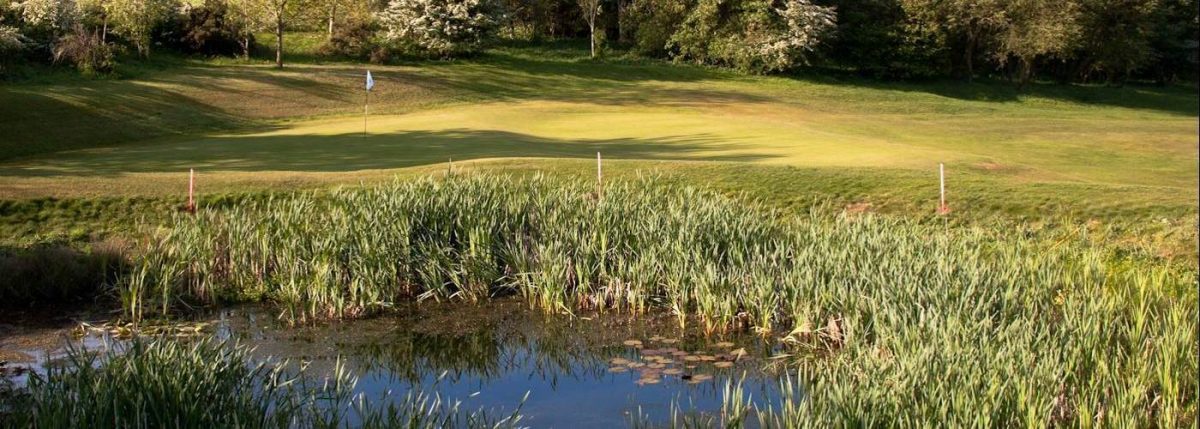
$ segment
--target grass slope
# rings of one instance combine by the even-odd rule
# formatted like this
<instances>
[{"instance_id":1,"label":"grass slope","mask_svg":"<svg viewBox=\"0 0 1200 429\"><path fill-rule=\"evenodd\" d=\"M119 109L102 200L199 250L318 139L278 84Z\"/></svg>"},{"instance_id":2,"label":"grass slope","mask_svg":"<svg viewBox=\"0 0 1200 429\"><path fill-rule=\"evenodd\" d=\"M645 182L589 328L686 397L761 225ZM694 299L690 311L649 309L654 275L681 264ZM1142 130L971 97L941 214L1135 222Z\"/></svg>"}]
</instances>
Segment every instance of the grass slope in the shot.
<instances>
[{"instance_id":1,"label":"grass slope","mask_svg":"<svg viewBox=\"0 0 1200 429\"><path fill-rule=\"evenodd\" d=\"M396 175L420 175L444 170L445 160L474 161L469 168L591 175L590 159L600 150L610 162L609 174L629 176L653 172L771 199L785 207L806 208L819 201L908 214L928 214L936 194L936 163L947 162L955 214L980 220L1062 218L1097 221L1139 231L1131 239L1176 242L1168 253L1194 254L1195 189L1199 183L1195 88L1116 88L1040 85L1020 94L1004 83L887 83L840 77L747 77L709 69L622 58L595 63L574 45L504 47L470 60L370 67L378 80L366 137L362 133L361 64L314 62L302 52L292 52L293 59L306 60L279 71L263 63L171 60L119 80L40 80L0 85L0 184L0 198L15 200L5 211L5 228L25 235L53 228L55 210L28 211L42 198L111 198L177 196L182 192L187 168L200 169L202 193L237 192L378 180Z\"/></svg>"}]
</instances>

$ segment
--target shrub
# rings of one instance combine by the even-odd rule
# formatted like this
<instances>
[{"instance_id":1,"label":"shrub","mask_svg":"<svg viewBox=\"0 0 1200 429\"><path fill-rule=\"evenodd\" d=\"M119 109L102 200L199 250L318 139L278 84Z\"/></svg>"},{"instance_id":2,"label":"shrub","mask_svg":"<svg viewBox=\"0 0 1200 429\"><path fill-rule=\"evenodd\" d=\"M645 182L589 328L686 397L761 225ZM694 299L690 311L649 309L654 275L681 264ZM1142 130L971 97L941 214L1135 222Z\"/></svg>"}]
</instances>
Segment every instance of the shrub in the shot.
<instances>
[{"instance_id":1,"label":"shrub","mask_svg":"<svg viewBox=\"0 0 1200 429\"><path fill-rule=\"evenodd\" d=\"M6 64L10 58L14 58L24 47L25 43L24 38L15 27L12 27L0 25L0 76L4 73Z\"/></svg>"},{"instance_id":2,"label":"shrub","mask_svg":"<svg viewBox=\"0 0 1200 429\"><path fill-rule=\"evenodd\" d=\"M95 31L89 31L81 25L76 25L72 32L60 38L53 48L53 58L55 63L66 61L72 64L85 75L104 74L111 72L114 66L114 52L112 46L104 41L101 35Z\"/></svg>"},{"instance_id":3,"label":"shrub","mask_svg":"<svg viewBox=\"0 0 1200 429\"><path fill-rule=\"evenodd\" d=\"M228 19L228 6L223 2L209 0L202 6L192 8L185 14L181 16L175 26L178 36L176 41L178 49L184 52L208 55L235 56L243 54L244 48L242 44L245 40L242 36L247 32L232 20ZM253 36L249 36L248 43L253 44Z\"/></svg>"},{"instance_id":4,"label":"shrub","mask_svg":"<svg viewBox=\"0 0 1200 429\"><path fill-rule=\"evenodd\" d=\"M374 42L374 37L377 30L372 23L364 21L356 21L336 28L332 35L325 43L318 47L318 54L322 56L361 59L372 57L377 46Z\"/></svg>"}]
</instances>

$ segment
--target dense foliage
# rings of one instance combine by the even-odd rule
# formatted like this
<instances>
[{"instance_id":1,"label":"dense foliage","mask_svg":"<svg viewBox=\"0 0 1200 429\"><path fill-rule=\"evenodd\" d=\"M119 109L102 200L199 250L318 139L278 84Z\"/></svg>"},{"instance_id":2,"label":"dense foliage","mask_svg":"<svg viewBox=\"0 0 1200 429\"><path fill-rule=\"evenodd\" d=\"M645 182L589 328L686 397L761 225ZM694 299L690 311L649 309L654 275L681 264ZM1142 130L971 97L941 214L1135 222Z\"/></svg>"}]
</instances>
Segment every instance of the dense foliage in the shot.
<instances>
[{"instance_id":1,"label":"dense foliage","mask_svg":"<svg viewBox=\"0 0 1200 429\"><path fill-rule=\"evenodd\" d=\"M383 11L378 15L386 31L386 39L438 56L446 56L473 51L479 48L490 34L494 24L495 13L492 9L492 4L487 0L391 0Z\"/></svg>"},{"instance_id":2,"label":"dense foliage","mask_svg":"<svg viewBox=\"0 0 1200 429\"><path fill-rule=\"evenodd\" d=\"M809 65L851 70L878 77L994 76L1022 85L1039 76L1065 82L1106 82L1115 84L1134 78L1164 83L1197 77L1198 0L466 0L400 0L364 2L344 0L207 0L203 2L171 0L24 0L0 5L0 66L22 59L49 61L56 44L80 41L85 33L97 36L101 44L84 45L102 52L77 56L103 59L110 52L130 51L148 57L152 46L173 46L182 51L216 55L235 55L231 40L239 41L241 55L251 54L252 32L272 31L277 66L283 67L283 35L289 31L326 32L328 41L318 54L337 57L385 59L396 52L445 57L476 51L493 39L540 40L550 38L589 38L593 57L609 48L628 49L640 55L732 67L749 72L785 72ZM91 72L104 71L103 61L75 61L76 65Z\"/></svg>"}]
</instances>

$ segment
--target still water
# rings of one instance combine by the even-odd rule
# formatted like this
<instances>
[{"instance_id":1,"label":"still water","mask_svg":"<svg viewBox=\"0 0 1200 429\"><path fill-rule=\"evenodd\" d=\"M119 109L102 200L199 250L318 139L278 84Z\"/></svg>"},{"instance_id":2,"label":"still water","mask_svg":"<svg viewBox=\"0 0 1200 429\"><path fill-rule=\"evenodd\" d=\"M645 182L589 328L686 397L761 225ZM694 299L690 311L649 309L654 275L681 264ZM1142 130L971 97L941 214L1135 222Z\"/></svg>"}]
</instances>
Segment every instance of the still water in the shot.
<instances>
[{"instance_id":1,"label":"still water","mask_svg":"<svg viewBox=\"0 0 1200 429\"><path fill-rule=\"evenodd\" d=\"M760 407L779 405L778 374L769 357L779 351L769 340L753 335L705 336L695 330L681 328L678 319L668 315L632 317L618 314L577 314L571 317L528 311L521 302L502 300L481 305L430 303L403 307L384 317L313 326L291 327L281 324L272 312L259 307L241 307L218 310L195 317L204 327L203 333L253 346L255 359L308 363L307 374L316 377L331 376L338 361L359 379L355 389L371 401L397 400L414 388L460 403L463 409L488 409L492 415L508 415L519 406L522 425L540 428L627 427L633 419L662 423L668 421L673 407L686 412L719 415L728 383L741 383L743 394ZM67 340L94 349L114 340L96 332L75 338L62 332L59 341L0 341L0 349L35 358L19 367L41 371L63 353ZM22 375L9 380L20 384Z\"/></svg>"}]
</instances>

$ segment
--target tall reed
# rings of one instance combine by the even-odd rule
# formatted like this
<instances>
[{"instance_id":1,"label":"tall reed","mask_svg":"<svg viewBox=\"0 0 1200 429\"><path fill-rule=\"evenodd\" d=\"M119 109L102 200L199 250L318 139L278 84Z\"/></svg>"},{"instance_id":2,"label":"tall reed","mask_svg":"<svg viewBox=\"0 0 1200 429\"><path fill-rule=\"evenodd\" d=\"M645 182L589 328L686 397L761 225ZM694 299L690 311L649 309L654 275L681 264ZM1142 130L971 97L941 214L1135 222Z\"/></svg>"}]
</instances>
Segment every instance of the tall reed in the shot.
<instances>
[{"instance_id":1,"label":"tall reed","mask_svg":"<svg viewBox=\"0 0 1200 429\"><path fill-rule=\"evenodd\" d=\"M860 424L943 422L975 426L1020 426L1116 424L1173 426L1196 416L1197 366L1197 286L1195 269L1125 259L1090 244L1079 232L1066 230L1051 239L983 228L949 228L900 219L865 216L793 216L754 207L697 188L654 185L648 181L608 184L599 199L592 183L539 178L471 176L338 190L329 194L296 194L180 218L148 247L121 288L130 316L169 311L179 301L266 300L278 303L285 318L296 321L359 316L379 311L400 300L417 298L479 301L499 293L518 293L534 308L564 313L586 308L641 313L657 308L698 316L708 332L754 328L764 333L777 332L792 346L795 366L810 395L795 414L814 422Z\"/></svg>"}]
</instances>

